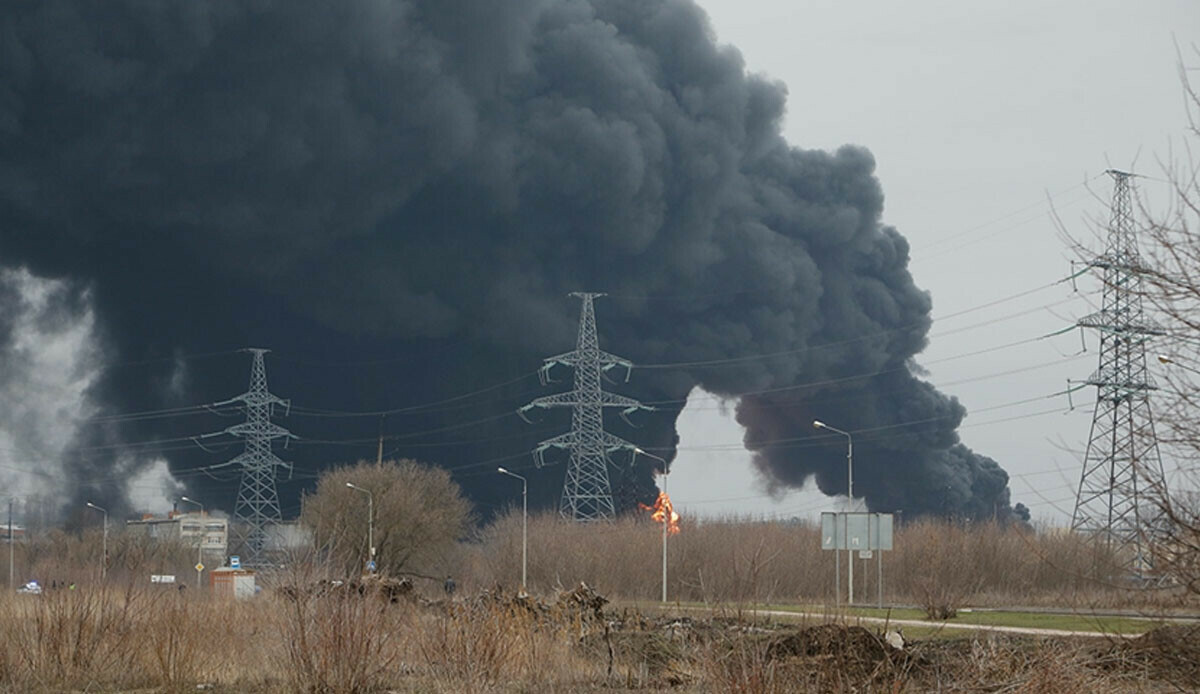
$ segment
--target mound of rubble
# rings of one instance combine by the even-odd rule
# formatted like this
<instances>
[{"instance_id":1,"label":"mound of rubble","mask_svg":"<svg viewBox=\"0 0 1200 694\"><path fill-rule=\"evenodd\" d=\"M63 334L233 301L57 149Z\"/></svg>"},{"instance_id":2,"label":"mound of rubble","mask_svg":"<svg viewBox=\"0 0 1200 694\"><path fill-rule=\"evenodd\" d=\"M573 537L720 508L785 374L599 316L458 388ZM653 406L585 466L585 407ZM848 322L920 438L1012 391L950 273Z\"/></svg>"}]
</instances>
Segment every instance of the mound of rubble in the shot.
<instances>
[{"instance_id":1,"label":"mound of rubble","mask_svg":"<svg viewBox=\"0 0 1200 694\"><path fill-rule=\"evenodd\" d=\"M289 599L296 600L304 598L349 596L350 595L376 597L392 603L415 600L414 585L409 578L394 578L377 575L368 575L351 581L333 580L321 580L305 585L286 585L278 587L276 592Z\"/></svg>"},{"instance_id":2,"label":"mound of rubble","mask_svg":"<svg viewBox=\"0 0 1200 694\"><path fill-rule=\"evenodd\" d=\"M461 608L494 610L505 609L515 613L524 613L541 619L583 621L600 623L604 621L603 607L609 603L608 599L582 581L575 589L561 592L550 602L525 593L509 591L500 586L484 590L462 601L434 600L424 601L425 606L445 608L455 605Z\"/></svg>"},{"instance_id":3,"label":"mound of rubble","mask_svg":"<svg viewBox=\"0 0 1200 694\"><path fill-rule=\"evenodd\" d=\"M898 656L903 653L875 634L862 627L833 624L822 624L784 634L773 639L767 649L767 656L773 659L781 659L791 657L840 657L873 663Z\"/></svg>"}]
</instances>

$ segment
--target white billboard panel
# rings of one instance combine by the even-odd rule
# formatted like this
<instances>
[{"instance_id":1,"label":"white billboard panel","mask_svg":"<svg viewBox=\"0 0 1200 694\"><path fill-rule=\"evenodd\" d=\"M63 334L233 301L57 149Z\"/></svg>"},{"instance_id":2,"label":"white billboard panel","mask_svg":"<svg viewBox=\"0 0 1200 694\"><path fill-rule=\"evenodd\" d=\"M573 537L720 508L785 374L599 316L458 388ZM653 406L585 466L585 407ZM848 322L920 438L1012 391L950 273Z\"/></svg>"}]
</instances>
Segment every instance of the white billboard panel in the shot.
<instances>
[{"instance_id":1,"label":"white billboard panel","mask_svg":"<svg viewBox=\"0 0 1200 694\"><path fill-rule=\"evenodd\" d=\"M893 550L893 514L858 512L823 512L821 516L821 547L825 550Z\"/></svg>"}]
</instances>

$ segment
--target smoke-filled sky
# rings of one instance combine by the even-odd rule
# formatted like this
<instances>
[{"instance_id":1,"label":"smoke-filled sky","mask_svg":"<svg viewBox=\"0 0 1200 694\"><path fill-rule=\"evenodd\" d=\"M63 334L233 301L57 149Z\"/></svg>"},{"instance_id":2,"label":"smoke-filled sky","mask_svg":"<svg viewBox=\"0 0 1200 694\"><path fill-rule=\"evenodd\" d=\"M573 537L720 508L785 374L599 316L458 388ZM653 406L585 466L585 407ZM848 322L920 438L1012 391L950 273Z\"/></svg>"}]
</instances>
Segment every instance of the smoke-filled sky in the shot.
<instances>
[{"instance_id":1,"label":"smoke-filled sky","mask_svg":"<svg viewBox=\"0 0 1200 694\"><path fill-rule=\"evenodd\" d=\"M958 396L970 413L959 431L965 442L1001 462L1009 474L1013 497L1031 507L1035 519L1069 523L1095 393L1085 390L1073 395L1074 412L1065 397L1044 398L1095 370L1097 341L1089 335L1087 353L1081 354L1078 333L984 353L978 351L1054 332L1094 310L1086 297L1049 284L1068 275L1073 258L1051 219L1051 205L1074 237L1090 240L1089 218L1102 217L1111 182L1103 176L1079 186L1112 165L1150 175L1138 182L1140 191L1159 206L1165 198L1160 162L1181 151L1187 122L1177 71L1176 41L1193 68L1198 62L1190 47L1200 42L1200 5L1186 0L1144 2L962 3L928 0L905 3L793 3L782 0L702 0L720 40L738 45L750 67L785 82L790 92L783 133L792 142L828 148L850 140L870 146L886 196L884 218L901 229L912 245L912 270L919 284L931 291L934 319L929 346L918 358L940 390ZM745 511L803 517L832 506L817 493L793 493L777 501L767 497L742 465L726 465L739 432L731 419L718 420L714 402L695 400L681 418L683 445L669 487L685 514ZM966 313L961 312L1024 292L1029 295ZM1099 290L1095 282L1080 281L1080 292Z\"/></svg>"},{"instance_id":2,"label":"smoke-filled sky","mask_svg":"<svg viewBox=\"0 0 1200 694\"><path fill-rule=\"evenodd\" d=\"M833 495L846 485L843 441L812 430L814 417L856 432L856 491L873 509L979 517L1010 514L1009 479L988 448L968 449L955 431L970 408L936 389L912 361L927 345L934 305L970 307L1057 279L1014 267L1021 289L988 281L1000 263L972 270L955 260L958 282L941 279L932 296L910 270L910 244L885 207L871 136L942 152L971 172L986 167L986 121L936 125L916 116L931 106L913 93L884 98L874 72L903 68L907 35L896 33L901 58L869 66L831 44L773 76L747 60L764 42L749 35L745 54L692 1L590 0L347 2L20 2L5 5L0 21L0 262L63 297L38 321L86 322L91 370L82 407L102 414L156 411L221 400L244 390L249 360L237 347L268 346L271 386L297 406L285 424L304 439L281 456L298 464L283 492L285 512L322 465L374 454L373 436L385 434L387 451L449 466L485 513L512 496L493 478L496 462L530 473L535 504L554 505L563 465L527 471L523 450L567 426L562 416L526 425L511 413L526 400L551 391L530 377L542 357L570 349L579 313L568 291L608 291L597 304L602 347L645 366L613 388L660 406L633 429L614 422L615 432L668 459L674 455L674 417L695 387L728 398L740 424L722 467L750 470L777 492L810 483ZM68 496L122 503L131 478L150 479L163 457L194 494L232 501L234 477L196 473L237 453L237 445L212 438L200 450L186 439L237 421L206 411L179 416L60 422L74 440L56 448L14 419L8 434L24 438L22 454L54 468ZM959 210L953 192L919 197L900 184L918 224L951 234L937 209ZM10 279L4 315L7 351L16 351L28 295ZM645 461L621 483L630 498L647 496L651 470ZM829 19L795 17L795 28L821 46ZM435 406L378 417L341 417L344 412L381 411L429 403ZM951 101L971 90L931 70ZM799 126L813 113L839 126L816 133ZM826 88L789 89L793 69ZM1102 168L1096 153L1067 167L1077 173ZM1015 207L997 205L970 218L986 221ZM1042 176L1024 187L1039 190L1058 182ZM753 461L739 464L742 439ZM975 375L997 370L974 362Z\"/></svg>"}]
</instances>

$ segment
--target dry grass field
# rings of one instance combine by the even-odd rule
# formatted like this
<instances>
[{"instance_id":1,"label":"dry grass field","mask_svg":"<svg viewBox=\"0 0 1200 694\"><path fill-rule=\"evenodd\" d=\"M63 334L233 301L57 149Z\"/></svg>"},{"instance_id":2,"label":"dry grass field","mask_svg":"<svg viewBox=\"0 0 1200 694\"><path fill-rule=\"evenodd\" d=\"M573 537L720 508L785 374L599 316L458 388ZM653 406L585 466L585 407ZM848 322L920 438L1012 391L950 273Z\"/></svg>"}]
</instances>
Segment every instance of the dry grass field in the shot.
<instances>
[{"instance_id":1,"label":"dry grass field","mask_svg":"<svg viewBox=\"0 0 1200 694\"><path fill-rule=\"evenodd\" d=\"M56 588L39 595L7 595L0 603L0 690L15 692L588 692L592 691L761 692L1160 692L1200 690L1200 632L1194 624L1160 627L1140 637L1056 638L964 632L962 636L911 633L902 649L887 644L884 626L856 626L846 612L829 609L825 619L763 620L746 608L770 603L831 604L832 559L818 549L815 529L803 525L726 522L689 525L669 543L671 599L709 605L699 610L636 608L659 595L661 537L656 526L632 519L588 528L538 516L530 526L530 596L520 597L520 517L506 516L425 570L429 576L455 575L461 589L449 599L437 581L413 578L411 590L396 591L397 580L335 582L328 566L309 560L258 578L264 589L254 600L222 601L203 591L150 585L142 575L186 556L129 550L104 585L88 570L92 549L86 542L45 557L37 544L22 548L25 562L80 579L75 589ZM1119 607L1151 614L1197 610L1192 598L1173 590L1134 590L1093 574L1097 559L1070 537L994 527L923 523L904 526L884 563L887 602L919 605L931 601L957 605L1031 604L1081 609ZM148 566L134 565L135 556L147 556Z\"/></svg>"},{"instance_id":2,"label":"dry grass field","mask_svg":"<svg viewBox=\"0 0 1200 694\"><path fill-rule=\"evenodd\" d=\"M292 592L269 590L255 600L231 603L169 589L157 592L144 586L136 589L95 588L50 591L41 596L10 596L0 604L0 685L11 692L183 692L451 692L632 691L741 692L922 691L1129 692L1190 691L1200 686L1200 634L1195 627L1163 627L1139 638L1062 640L980 635L965 638L916 640L896 650L873 630L837 623L781 624L713 612L694 617L656 616L626 609L603 609L590 591L579 590L545 601L489 591L448 601L414 596L392 602L376 590L311 589Z\"/></svg>"},{"instance_id":3,"label":"dry grass field","mask_svg":"<svg viewBox=\"0 0 1200 694\"><path fill-rule=\"evenodd\" d=\"M1190 598L1184 590L1138 590L1125 584L1112 560L1072 534L995 525L921 521L897 527L894 551L883 553L884 602L911 605L1039 606L1083 609L1112 608L1157 611L1188 607ZM682 523L682 532L668 539L668 599L709 604L834 603L834 553L820 550L819 528L812 524L733 520ZM633 600L657 600L661 593L661 527L644 518L625 517L615 523L595 526L564 523L555 515L531 516L529 526L529 590L548 593L584 580L611 597ZM519 581L521 554L521 517L519 511L500 517L473 542L459 544L456 556L448 557L446 571L462 577L473 590ZM877 561L856 559L856 591L872 605L877 594ZM845 582L845 552L840 571Z\"/></svg>"}]
</instances>

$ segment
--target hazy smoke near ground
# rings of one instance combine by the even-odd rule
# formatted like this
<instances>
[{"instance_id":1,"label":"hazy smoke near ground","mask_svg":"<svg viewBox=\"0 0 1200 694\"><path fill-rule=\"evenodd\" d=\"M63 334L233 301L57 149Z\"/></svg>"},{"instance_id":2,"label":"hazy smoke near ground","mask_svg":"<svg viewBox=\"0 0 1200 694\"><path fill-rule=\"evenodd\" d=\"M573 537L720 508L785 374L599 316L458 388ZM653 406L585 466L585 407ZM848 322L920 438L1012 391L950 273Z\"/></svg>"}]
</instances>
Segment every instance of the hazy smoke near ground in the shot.
<instances>
[{"instance_id":1,"label":"hazy smoke near ground","mask_svg":"<svg viewBox=\"0 0 1200 694\"><path fill-rule=\"evenodd\" d=\"M26 498L53 494L63 488L69 477L63 467L73 438L94 409L84 396L97 376L101 353L93 338L94 320L85 292L73 291L66 283L34 277L24 270L0 270L0 457L0 495Z\"/></svg>"},{"instance_id":2,"label":"hazy smoke near ground","mask_svg":"<svg viewBox=\"0 0 1200 694\"><path fill-rule=\"evenodd\" d=\"M543 356L571 349L578 310L568 291L609 291L597 305L603 347L642 364L741 361L638 370L622 392L665 404L638 429L617 431L672 458L675 418L693 385L723 395L768 391L744 398L737 412L760 470L778 485L797 485L810 475L830 494L845 487L843 446L811 429L814 414L858 432L859 493L876 509L974 516L1010 513L1005 472L957 443L963 407L913 376L906 364L925 344L931 302L910 277L905 238L880 222L883 200L870 153L854 146L831 153L794 148L779 134L786 90L746 71L737 49L716 44L706 18L690 0L346 0L18 2L0 12L0 261L87 289L113 362L91 392L112 411L137 411L224 399L245 390L247 356L200 356L249 345L272 347L271 386L308 409L372 410L438 401L532 373ZM308 439L282 455L298 463L293 488L324 464L374 454L373 436L383 431L391 452L448 465L485 511L512 495L492 479L496 459L516 468L532 442L564 429L565 417L531 427L504 415L546 389L529 378L474 398L382 419L305 416L301 406L285 424ZM77 444L161 441L123 453L148 462L164 451L179 477L231 500L230 481L189 473L237 453L186 450L174 441L236 422L209 415L129 421L81 436ZM71 461L80 480L102 479L116 458L95 453ZM533 473L533 497L548 505L562 484L561 467ZM643 466L624 481L642 499L653 483ZM88 483L86 492L120 496L119 484Z\"/></svg>"}]
</instances>

